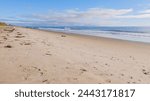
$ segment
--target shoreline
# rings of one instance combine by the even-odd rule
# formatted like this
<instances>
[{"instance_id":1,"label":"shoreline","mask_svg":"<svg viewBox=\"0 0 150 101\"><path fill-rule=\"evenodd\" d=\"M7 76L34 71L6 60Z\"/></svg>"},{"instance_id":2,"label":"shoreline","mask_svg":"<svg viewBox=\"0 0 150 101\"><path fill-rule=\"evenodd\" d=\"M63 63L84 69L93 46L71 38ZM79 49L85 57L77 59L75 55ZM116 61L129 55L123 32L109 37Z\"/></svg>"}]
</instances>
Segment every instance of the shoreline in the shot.
<instances>
[{"instance_id":1,"label":"shoreline","mask_svg":"<svg viewBox=\"0 0 150 101\"><path fill-rule=\"evenodd\" d=\"M124 41L134 43L148 44L150 44L150 42L134 41L132 40L121 39L108 37L99 36L89 35L82 34L74 33L64 32L49 30L40 29L28 28L31 29L38 30L48 32L58 33L62 34L71 35L78 36L89 37L93 38L92 37L97 39L98 38L104 39L108 40L106 39L111 40L115 40L118 41L116 40L120 41ZM24 28L24 27L23 26L23 28Z\"/></svg>"},{"instance_id":2,"label":"shoreline","mask_svg":"<svg viewBox=\"0 0 150 101\"><path fill-rule=\"evenodd\" d=\"M128 83L135 84L150 83L150 51L150 44L145 43L128 41L116 39L107 38L85 35L69 34L61 32L56 32L19 27L15 26L15 30L12 30L13 27L4 28L3 31L0 27L0 68L0 83L16 84L65 84L63 83L72 84L130 84Z\"/></svg>"}]
</instances>

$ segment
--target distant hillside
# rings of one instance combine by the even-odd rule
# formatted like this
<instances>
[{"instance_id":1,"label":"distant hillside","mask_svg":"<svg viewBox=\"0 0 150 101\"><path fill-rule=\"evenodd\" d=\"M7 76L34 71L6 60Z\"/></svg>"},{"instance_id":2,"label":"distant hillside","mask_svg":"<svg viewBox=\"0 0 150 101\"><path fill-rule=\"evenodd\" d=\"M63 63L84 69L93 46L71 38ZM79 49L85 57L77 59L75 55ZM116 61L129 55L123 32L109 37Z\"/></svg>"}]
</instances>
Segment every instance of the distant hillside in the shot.
<instances>
[{"instance_id":1,"label":"distant hillside","mask_svg":"<svg viewBox=\"0 0 150 101\"><path fill-rule=\"evenodd\" d=\"M0 26L7 26L7 24L2 22L0 22Z\"/></svg>"}]
</instances>

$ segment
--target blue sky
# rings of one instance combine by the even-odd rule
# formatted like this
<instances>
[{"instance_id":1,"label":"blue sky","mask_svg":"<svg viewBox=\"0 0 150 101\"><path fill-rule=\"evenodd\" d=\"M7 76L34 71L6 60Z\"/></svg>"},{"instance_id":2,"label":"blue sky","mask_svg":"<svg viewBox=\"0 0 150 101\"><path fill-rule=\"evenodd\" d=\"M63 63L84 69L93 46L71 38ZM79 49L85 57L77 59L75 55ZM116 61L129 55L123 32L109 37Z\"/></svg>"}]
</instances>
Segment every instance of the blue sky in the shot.
<instances>
[{"instance_id":1,"label":"blue sky","mask_svg":"<svg viewBox=\"0 0 150 101\"><path fill-rule=\"evenodd\" d=\"M120 25L127 26L150 26L150 15L150 0L0 0L0 21L2 21L13 24L22 25L22 24L27 25L86 25L105 26L122 26Z\"/></svg>"}]
</instances>

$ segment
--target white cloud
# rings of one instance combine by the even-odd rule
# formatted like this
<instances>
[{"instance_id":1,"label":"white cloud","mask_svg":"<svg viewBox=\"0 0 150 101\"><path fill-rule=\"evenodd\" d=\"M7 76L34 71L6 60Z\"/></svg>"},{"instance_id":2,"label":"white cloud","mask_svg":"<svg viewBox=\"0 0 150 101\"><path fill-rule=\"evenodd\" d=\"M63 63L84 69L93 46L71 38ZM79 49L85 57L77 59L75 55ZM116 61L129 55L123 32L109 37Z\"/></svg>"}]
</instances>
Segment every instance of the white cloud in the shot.
<instances>
[{"instance_id":1,"label":"white cloud","mask_svg":"<svg viewBox=\"0 0 150 101\"><path fill-rule=\"evenodd\" d=\"M72 24L79 25L77 24L82 25L102 25L103 23L103 26L105 21L106 23L107 24L112 21L108 19L116 18L118 16L122 16L127 14L133 11L132 9L118 9L120 10L114 9L109 9L95 8L91 8L85 11L81 11L77 9L73 10L57 11L50 11L49 13L45 14L35 14L31 16L27 17L27 19L31 19L32 18L45 21L49 22L53 23L52 24L57 22L57 24Z\"/></svg>"},{"instance_id":2,"label":"white cloud","mask_svg":"<svg viewBox=\"0 0 150 101\"><path fill-rule=\"evenodd\" d=\"M150 9L148 9L141 12L142 13L149 13L150 15Z\"/></svg>"},{"instance_id":3,"label":"white cloud","mask_svg":"<svg viewBox=\"0 0 150 101\"><path fill-rule=\"evenodd\" d=\"M138 19L150 19L150 14L136 14L138 15L133 15L121 16L116 17L119 18L124 18L135 19L133 18Z\"/></svg>"},{"instance_id":4,"label":"white cloud","mask_svg":"<svg viewBox=\"0 0 150 101\"><path fill-rule=\"evenodd\" d=\"M150 9L146 9L148 10L140 11L139 13L132 15L134 14L130 15L118 16L116 17L118 18L126 18L135 19L133 18L138 19L150 19Z\"/></svg>"},{"instance_id":5,"label":"white cloud","mask_svg":"<svg viewBox=\"0 0 150 101\"><path fill-rule=\"evenodd\" d=\"M92 8L87 11L83 13L88 16L89 15L97 17L114 17L119 15L123 15L133 11L132 9L118 9L120 10L112 9L106 9L96 8Z\"/></svg>"},{"instance_id":6,"label":"white cloud","mask_svg":"<svg viewBox=\"0 0 150 101\"><path fill-rule=\"evenodd\" d=\"M90 9L89 9L86 11L73 10L59 11L50 11L49 14L43 15L34 15L35 17L47 19L55 19L60 18L58 19L71 18L78 18L76 19L81 18L96 18L94 17L98 18L96 17L105 18L114 17L119 15L123 15L133 11L132 9L118 9L120 10L112 9L106 9L96 8L92 8Z\"/></svg>"},{"instance_id":7,"label":"white cloud","mask_svg":"<svg viewBox=\"0 0 150 101\"><path fill-rule=\"evenodd\" d=\"M146 10L138 12L136 12L132 9L131 8L127 9L113 9L95 8L91 8L84 11L78 10L80 9L76 9L61 11L56 11L50 10L48 13L44 14L37 14L22 16L15 18L14 21L14 23L21 23L25 24L25 23L29 24L50 25L116 25L121 25L125 23L127 25L131 25L130 21L132 22L131 20L136 20L136 18L138 23L138 19L150 19L150 10ZM13 20L9 22L13 23ZM131 19L130 20L126 20L129 19Z\"/></svg>"}]
</instances>

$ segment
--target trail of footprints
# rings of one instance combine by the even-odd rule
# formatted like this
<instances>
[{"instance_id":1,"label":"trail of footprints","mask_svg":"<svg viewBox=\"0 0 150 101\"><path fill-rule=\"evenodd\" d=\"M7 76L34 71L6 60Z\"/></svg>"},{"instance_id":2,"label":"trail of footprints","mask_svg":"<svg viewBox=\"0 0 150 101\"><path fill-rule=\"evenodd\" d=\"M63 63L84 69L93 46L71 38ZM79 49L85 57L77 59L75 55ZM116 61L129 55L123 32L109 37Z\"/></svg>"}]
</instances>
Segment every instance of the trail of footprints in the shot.
<instances>
[{"instance_id":1,"label":"trail of footprints","mask_svg":"<svg viewBox=\"0 0 150 101\"><path fill-rule=\"evenodd\" d=\"M35 80L33 79L37 80L35 79L39 78L41 83L46 83L46 84L50 83L48 79L46 77L46 73L47 71L43 69L37 68L39 67L31 66L24 66L20 65L19 67L23 73L23 79L26 80L30 81L31 80Z\"/></svg>"},{"instance_id":2,"label":"trail of footprints","mask_svg":"<svg viewBox=\"0 0 150 101\"><path fill-rule=\"evenodd\" d=\"M14 37L14 40L11 42L15 41L19 41L19 39L24 38L26 37L21 33L19 32L14 28L12 27L9 28L8 26L7 28L1 29L1 30L0 34L2 39L0 40L0 44L6 43L6 41L9 42L9 39L10 37ZM32 41L31 43L28 39L27 41L24 41L20 42L20 45L32 45ZM13 46L7 43L8 44L3 47L5 48L13 48Z\"/></svg>"}]
</instances>

